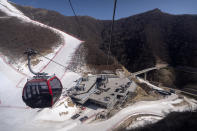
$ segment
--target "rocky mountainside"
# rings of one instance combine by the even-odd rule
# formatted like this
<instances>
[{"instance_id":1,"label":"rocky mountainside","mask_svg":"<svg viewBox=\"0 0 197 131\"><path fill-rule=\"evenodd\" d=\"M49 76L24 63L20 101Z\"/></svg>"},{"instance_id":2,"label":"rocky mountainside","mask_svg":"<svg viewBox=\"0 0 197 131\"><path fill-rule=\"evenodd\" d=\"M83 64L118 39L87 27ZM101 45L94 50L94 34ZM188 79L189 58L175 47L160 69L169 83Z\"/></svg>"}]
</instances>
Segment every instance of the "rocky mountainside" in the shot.
<instances>
[{"instance_id":1,"label":"rocky mountainside","mask_svg":"<svg viewBox=\"0 0 197 131\"><path fill-rule=\"evenodd\" d=\"M109 42L111 21L109 20L100 20L87 16L78 16L78 23L74 16L65 16L57 12L43 9L14 5L16 7L20 10L27 16L32 19L61 30L85 41L79 50L85 57L86 64L98 70L114 69L118 67L117 61L122 65L126 67L129 71L133 72L153 66L156 64L166 63L172 66L172 68L162 70L158 72L151 74L149 78L154 81L158 81L164 83L168 86L175 85L182 85L182 80L185 83L191 82L190 78L185 77L178 72L174 70L174 67L179 66L187 66L197 68L197 15L173 15L164 13L158 9L155 9L150 11L125 18L120 19L115 21L113 37L113 42L111 46L111 52L112 54L109 60L110 67L107 67L107 54ZM32 47L39 47L40 51L49 50L59 38L52 32L46 29L34 27L30 24L24 24L15 18L1 19L1 25L0 27L2 52L16 56L17 52L23 52L24 48L33 44ZM7 48L10 48L10 52L15 52L13 53L6 52ZM192 78L192 83L197 80ZM6 14L0 13L1 17ZM10 30L6 30L8 26ZM12 43L17 43L17 45ZM15 48L20 47L22 48Z\"/></svg>"},{"instance_id":2,"label":"rocky mountainside","mask_svg":"<svg viewBox=\"0 0 197 131\"><path fill-rule=\"evenodd\" d=\"M114 33L114 43L112 47L112 51L115 56L117 56L118 60L125 64L126 68L127 66L129 70L134 70L138 68L143 68L146 66L157 63L167 63L173 66L177 66L177 65L197 67L197 36L196 38L197 32L197 16L187 15L172 15L161 12L158 8L154 10L150 11L137 15L122 19L116 21L115 25L116 25ZM121 48L121 51L117 50ZM108 39L103 38L107 41Z\"/></svg>"},{"instance_id":3,"label":"rocky mountainside","mask_svg":"<svg viewBox=\"0 0 197 131\"><path fill-rule=\"evenodd\" d=\"M123 65L130 71L135 71L149 67L153 66L158 63L167 63L173 66L181 65L186 66L197 67L197 15L173 15L161 12L158 8L153 10L126 18L116 20L114 29L113 42L111 46L111 51L113 56ZM80 27L73 16L64 16L56 12L43 9L38 9L30 7L26 7L17 5L15 6L22 11L26 15L31 18L54 27L78 37L85 41L84 46L86 50L86 60L89 65L106 65L106 53L108 48L110 32L110 26L111 22L108 20L98 20L91 17L85 16L78 16ZM113 64L113 59L111 59L110 63Z\"/></svg>"}]
</instances>

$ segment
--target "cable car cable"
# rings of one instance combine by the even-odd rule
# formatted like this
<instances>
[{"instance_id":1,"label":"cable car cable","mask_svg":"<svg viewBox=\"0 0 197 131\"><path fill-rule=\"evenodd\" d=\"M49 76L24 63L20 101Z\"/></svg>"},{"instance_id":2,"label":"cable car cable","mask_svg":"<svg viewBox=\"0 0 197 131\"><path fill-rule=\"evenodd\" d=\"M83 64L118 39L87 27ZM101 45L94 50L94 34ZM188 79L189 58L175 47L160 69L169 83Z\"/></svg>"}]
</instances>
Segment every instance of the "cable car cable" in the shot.
<instances>
[{"instance_id":1,"label":"cable car cable","mask_svg":"<svg viewBox=\"0 0 197 131\"><path fill-rule=\"evenodd\" d=\"M70 0L68 0L71 8L77 20L77 16L74 9Z\"/></svg>"},{"instance_id":2,"label":"cable car cable","mask_svg":"<svg viewBox=\"0 0 197 131\"><path fill-rule=\"evenodd\" d=\"M68 0L70 6L75 17L75 19L79 27L79 38L80 36L81 28L80 23L75 11L71 1L72 0Z\"/></svg>"},{"instance_id":3,"label":"cable car cable","mask_svg":"<svg viewBox=\"0 0 197 131\"><path fill-rule=\"evenodd\" d=\"M55 62L54 63L65 68L67 68L67 67L51 59L39 53L36 53L39 55L51 61L51 62Z\"/></svg>"},{"instance_id":4,"label":"cable car cable","mask_svg":"<svg viewBox=\"0 0 197 131\"><path fill-rule=\"evenodd\" d=\"M107 67L109 64L109 58L111 50L111 44L114 42L112 40L114 28L114 22L116 10L117 0L114 0L114 3L113 14L111 27L110 38L110 42L108 47L108 51L107 62Z\"/></svg>"}]
</instances>

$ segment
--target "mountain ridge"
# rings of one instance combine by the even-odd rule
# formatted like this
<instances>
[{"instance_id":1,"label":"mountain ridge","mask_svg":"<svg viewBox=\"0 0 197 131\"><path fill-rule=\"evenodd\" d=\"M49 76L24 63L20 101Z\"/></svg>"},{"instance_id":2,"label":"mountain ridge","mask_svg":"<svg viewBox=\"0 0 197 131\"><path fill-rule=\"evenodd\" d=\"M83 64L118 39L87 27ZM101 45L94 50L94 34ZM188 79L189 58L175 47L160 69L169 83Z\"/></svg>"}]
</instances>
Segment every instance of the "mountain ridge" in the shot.
<instances>
[{"instance_id":1,"label":"mountain ridge","mask_svg":"<svg viewBox=\"0 0 197 131\"><path fill-rule=\"evenodd\" d=\"M197 47L195 43L197 43L196 34L197 26L197 16L193 15L175 15L164 13L160 9L155 9L139 14L137 14L126 18L122 18L115 21L114 28L113 43L111 46L111 51L112 55L110 58L110 65L115 66L114 58L119 61L119 63L125 66L128 70L132 72L140 70L146 68L154 66L158 63L166 63L173 66L182 65L197 67L197 62L194 60L197 58L197 54L195 51ZM50 11L43 9L38 9L31 7L26 7L18 5L15 5L18 9L22 11L25 15L35 20L45 24L56 28L68 33L85 41L82 48L86 52L85 55L86 63L89 65L93 65L93 67L99 65L106 65L107 52L109 43L110 30L111 20L100 20L87 16L78 16L80 27L76 21L74 16L65 16L61 14L54 11Z\"/></svg>"}]
</instances>

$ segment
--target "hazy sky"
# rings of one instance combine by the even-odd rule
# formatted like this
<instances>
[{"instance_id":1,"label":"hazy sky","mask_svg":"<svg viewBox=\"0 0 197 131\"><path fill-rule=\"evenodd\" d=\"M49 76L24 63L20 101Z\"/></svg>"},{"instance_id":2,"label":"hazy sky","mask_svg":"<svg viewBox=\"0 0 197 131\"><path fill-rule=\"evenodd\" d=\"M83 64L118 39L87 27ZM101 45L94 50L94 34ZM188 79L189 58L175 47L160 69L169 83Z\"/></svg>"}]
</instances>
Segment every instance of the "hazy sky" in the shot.
<instances>
[{"instance_id":1,"label":"hazy sky","mask_svg":"<svg viewBox=\"0 0 197 131\"><path fill-rule=\"evenodd\" d=\"M158 8L165 12L167 12L173 14L197 14L197 0L118 0L117 5L117 10L116 19L129 16L147 11L156 8ZM72 2L77 15L86 15L94 17L98 19L110 19L112 18L113 6L113 1L115 0L71 0ZM38 8L43 8L53 10L60 12L60 13L68 16L73 15L72 11L69 5L68 0L9 0L11 1L18 4L32 6Z\"/></svg>"}]
</instances>

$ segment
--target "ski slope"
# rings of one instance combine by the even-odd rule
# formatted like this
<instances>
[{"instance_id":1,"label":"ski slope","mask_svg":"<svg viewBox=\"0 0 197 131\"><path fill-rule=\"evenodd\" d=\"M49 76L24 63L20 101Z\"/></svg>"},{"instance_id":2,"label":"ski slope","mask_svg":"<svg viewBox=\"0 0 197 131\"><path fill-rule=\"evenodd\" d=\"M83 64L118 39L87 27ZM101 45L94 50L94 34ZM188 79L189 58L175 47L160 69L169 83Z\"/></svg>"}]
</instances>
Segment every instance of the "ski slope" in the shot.
<instances>
[{"instance_id":1,"label":"ski slope","mask_svg":"<svg viewBox=\"0 0 197 131\"><path fill-rule=\"evenodd\" d=\"M82 123L78 120L71 120L70 117L79 111L75 105L71 106L68 104L70 100L69 97L62 95L59 101L51 108L46 108L42 110L37 109L33 109L26 107L22 100L22 89L27 79L32 76L24 62L19 62L14 64L10 64L8 59L0 53L0 78L1 82L0 87L0 129L3 131L45 131L43 130L51 131L55 131L80 130L84 131L101 130L111 130L117 126L129 116L140 114L158 114L165 117L164 111L168 113L172 111L183 110L187 109L189 107L187 106L176 107L172 104L177 104L182 102L183 100L177 96L173 95L169 97L162 100L156 101L145 101L136 103L123 109L119 112L109 119L104 121L93 123L88 124L86 123ZM54 72L61 80L64 88L71 88L75 84L74 81L80 77L80 74L75 73L67 69L76 50L82 41L75 38L59 30L30 19L27 17L20 11L7 2L7 0L0 0L0 10L8 15L4 17L0 17L0 20L5 18L18 17L21 21L31 23L44 28L47 28L58 34L61 38L61 42L57 43L58 47L54 47L53 52L46 55L48 57L61 64L66 67L62 67L42 57L38 58L41 62L37 65L33 66L33 69L37 71L43 71L49 73L51 76ZM192 101L188 99L184 99L190 104L189 106L196 109L196 101Z\"/></svg>"},{"instance_id":2,"label":"ski slope","mask_svg":"<svg viewBox=\"0 0 197 131\"><path fill-rule=\"evenodd\" d=\"M10 64L8 59L0 53L0 77L1 81L0 92L0 128L6 131L14 130L17 131L26 130L30 127L33 127L43 121L50 121L61 122L69 119L77 110L76 106L69 106L68 104L69 98L62 96L65 99L60 99L58 103L52 108L47 108L40 111L37 109L30 109L23 103L22 98L22 89L24 85L28 78L32 76L27 67L25 63L16 62L15 64ZM73 86L75 80L81 76L73 72L69 71L66 67L68 67L71 61L73 55L78 47L82 41L79 40L61 31L38 22L32 20L25 16L22 12L18 10L13 6L5 0L0 0L0 10L6 14L8 18L14 17L18 17L21 21L31 23L44 28L47 28L58 34L61 38L61 42L56 44L60 47L54 47L54 51L46 56L61 64L65 66L64 68L42 57L39 58L40 62L39 64L33 67L34 70L42 72L43 71L49 73L49 75L56 74L61 80L64 88L69 88ZM42 129L46 126L42 125Z\"/></svg>"},{"instance_id":3,"label":"ski slope","mask_svg":"<svg viewBox=\"0 0 197 131\"><path fill-rule=\"evenodd\" d=\"M25 19L30 20L29 18L25 16L22 12L18 10L13 6L9 3L8 4L7 0L0 0L0 10L9 16L13 16Z\"/></svg>"}]
</instances>

